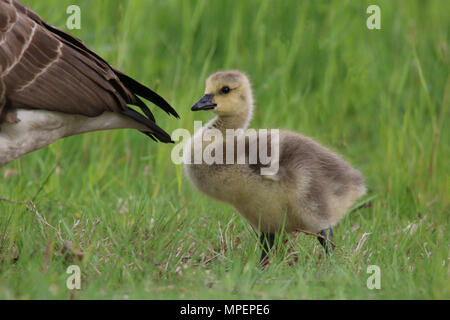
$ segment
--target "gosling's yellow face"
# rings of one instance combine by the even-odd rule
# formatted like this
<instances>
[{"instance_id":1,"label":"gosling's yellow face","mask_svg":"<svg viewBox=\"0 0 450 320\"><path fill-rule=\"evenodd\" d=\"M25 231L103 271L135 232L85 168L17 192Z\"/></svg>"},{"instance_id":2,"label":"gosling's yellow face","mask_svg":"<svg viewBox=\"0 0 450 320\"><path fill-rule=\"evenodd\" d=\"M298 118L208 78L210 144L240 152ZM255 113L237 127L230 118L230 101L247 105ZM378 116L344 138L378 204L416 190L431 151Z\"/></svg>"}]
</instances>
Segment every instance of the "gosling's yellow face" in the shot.
<instances>
[{"instance_id":1,"label":"gosling's yellow face","mask_svg":"<svg viewBox=\"0 0 450 320\"><path fill-rule=\"evenodd\" d=\"M252 104L252 99L249 80L246 75L238 71L223 71L211 75L206 81L205 95L191 108L192 111L205 110L210 110L218 115L225 116L231 116L248 111L248 109Z\"/></svg>"}]
</instances>

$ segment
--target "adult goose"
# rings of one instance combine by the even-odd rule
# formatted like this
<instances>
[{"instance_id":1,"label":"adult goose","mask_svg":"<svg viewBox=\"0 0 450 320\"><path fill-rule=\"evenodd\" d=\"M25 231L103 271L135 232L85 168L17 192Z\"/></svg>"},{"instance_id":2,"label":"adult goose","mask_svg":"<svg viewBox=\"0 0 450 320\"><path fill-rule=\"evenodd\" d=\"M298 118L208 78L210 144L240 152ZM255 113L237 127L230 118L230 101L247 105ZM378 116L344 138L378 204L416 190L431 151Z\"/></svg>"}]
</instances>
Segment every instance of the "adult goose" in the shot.
<instances>
[{"instance_id":1,"label":"adult goose","mask_svg":"<svg viewBox=\"0 0 450 320\"><path fill-rule=\"evenodd\" d=\"M16 0L0 0L0 167L25 154L44 147L61 138L91 131L125 128L137 129L156 141L171 142L170 136L157 125L151 112L138 96L150 101L168 113L178 117L176 111L160 96L145 86L111 66L94 52L85 46L80 40L42 20L36 13ZM138 107L143 113L136 112L130 105Z\"/></svg>"},{"instance_id":2,"label":"adult goose","mask_svg":"<svg viewBox=\"0 0 450 320\"><path fill-rule=\"evenodd\" d=\"M207 110L217 115L192 137L186 146L184 156L184 165L187 176L194 186L207 195L232 205L257 229L261 231L260 239L262 246L261 264L266 261L267 255L274 243L274 234L284 229L287 233L298 229L320 233L319 241L327 251L326 238L332 238L332 228L344 215L352 204L365 193L364 179L360 172L353 168L338 155L305 136L292 132L281 130L269 131L259 130L252 134L248 128L253 109L253 98L250 83L246 75L238 71L223 71L211 75L206 82L205 95L192 107L192 111ZM264 155L270 156L269 161L264 160ZM240 150L239 141L243 144Z\"/></svg>"}]
</instances>

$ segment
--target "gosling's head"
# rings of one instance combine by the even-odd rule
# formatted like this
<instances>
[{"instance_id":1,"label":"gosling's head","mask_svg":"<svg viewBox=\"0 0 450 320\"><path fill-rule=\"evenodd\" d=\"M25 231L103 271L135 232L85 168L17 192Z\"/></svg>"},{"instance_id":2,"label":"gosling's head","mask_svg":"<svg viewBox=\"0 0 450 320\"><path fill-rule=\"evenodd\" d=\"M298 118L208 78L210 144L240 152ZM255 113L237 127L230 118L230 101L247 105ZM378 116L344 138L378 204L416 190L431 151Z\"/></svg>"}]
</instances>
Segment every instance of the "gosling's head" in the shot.
<instances>
[{"instance_id":1,"label":"gosling's head","mask_svg":"<svg viewBox=\"0 0 450 320\"><path fill-rule=\"evenodd\" d=\"M206 87L204 96L195 104L191 108L192 111L209 110L220 116L247 116L251 113L253 105L253 101L250 82L247 76L243 72L232 70L234 71L223 71L212 74L206 81Z\"/></svg>"}]
</instances>

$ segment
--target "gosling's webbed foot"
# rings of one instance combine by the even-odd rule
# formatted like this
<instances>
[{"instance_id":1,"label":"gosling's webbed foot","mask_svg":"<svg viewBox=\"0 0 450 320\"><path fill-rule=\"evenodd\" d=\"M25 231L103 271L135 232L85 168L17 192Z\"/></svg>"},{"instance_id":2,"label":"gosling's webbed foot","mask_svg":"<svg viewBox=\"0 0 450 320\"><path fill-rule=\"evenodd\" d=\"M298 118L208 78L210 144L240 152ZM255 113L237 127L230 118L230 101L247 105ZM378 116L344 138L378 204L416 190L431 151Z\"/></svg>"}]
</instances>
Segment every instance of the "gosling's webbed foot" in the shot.
<instances>
[{"instance_id":1,"label":"gosling's webbed foot","mask_svg":"<svg viewBox=\"0 0 450 320\"><path fill-rule=\"evenodd\" d=\"M268 260L268 256L270 251L273 246L275 238L275 234L262 232L260 236L260 241L262 249L262 252L260 260L260 265L263 266L267 264Z\"/></svg>"},{"instance_id":2,"label":"gosling's webbed foot","mask_svg":"<svg viewBox=\"0 0 450 320\"><path fill-rule=\"evenodd\" d=\"M333 249L333 248L329 242L329 241L326 240L320 237L317 237L318 240L323 247L324 247L326 254L330 254ZM330 240L333 240L333 235L332 228L328 228L320 231L319 234L326 238Z\"/></svg>"}]
</instances>

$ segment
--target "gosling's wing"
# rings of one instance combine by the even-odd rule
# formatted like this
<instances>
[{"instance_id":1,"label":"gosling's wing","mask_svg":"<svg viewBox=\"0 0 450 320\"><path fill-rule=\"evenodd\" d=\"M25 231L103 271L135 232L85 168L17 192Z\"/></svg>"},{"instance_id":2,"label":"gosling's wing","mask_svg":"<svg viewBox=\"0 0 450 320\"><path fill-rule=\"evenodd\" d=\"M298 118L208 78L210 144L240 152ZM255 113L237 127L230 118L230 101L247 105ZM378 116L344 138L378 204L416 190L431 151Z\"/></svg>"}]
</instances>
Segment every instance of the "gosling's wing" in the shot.
<instances>
[{"instance_id":1,"label":"gosling's wing","mask_svg":"<svg viewBox=\"0 0 450 320\"><path fill-rule=\"evenodd\" d=\"M344 160L341 156L316 142L310 138L299 134L284 131L282 134L280 149L280 167L288 168L290 172L295 172L299 170L304 170L308 172L312 178L310 182L310 192L314 195L321 196L326 189L336 196L346 194L355 190L359 190L364 188L364 179L361 173Z\"/></svg>"},{"instance_id":2,"label":"gosling's wing","mask_svg":"<svg viewBox=\"0 0 450 320\"><path fill-rule=\"evenodd\" d=\"M154 117L143 101L139 99L138 95L152 102L167 112L177 117L176 111L160 96L148 88L114 68L86 46L78 39L59 29L46 23L34 12L16 0L0 0L0 113L3 105L10 108L22 108L41 109L88 116L97 116L106 111L117 112L145 125L149 129L146 134L164 142L171 142L170 136L156 125ZM126 105L135 105L143 111L144 116Z\"/></svg>"}]
</instances>

